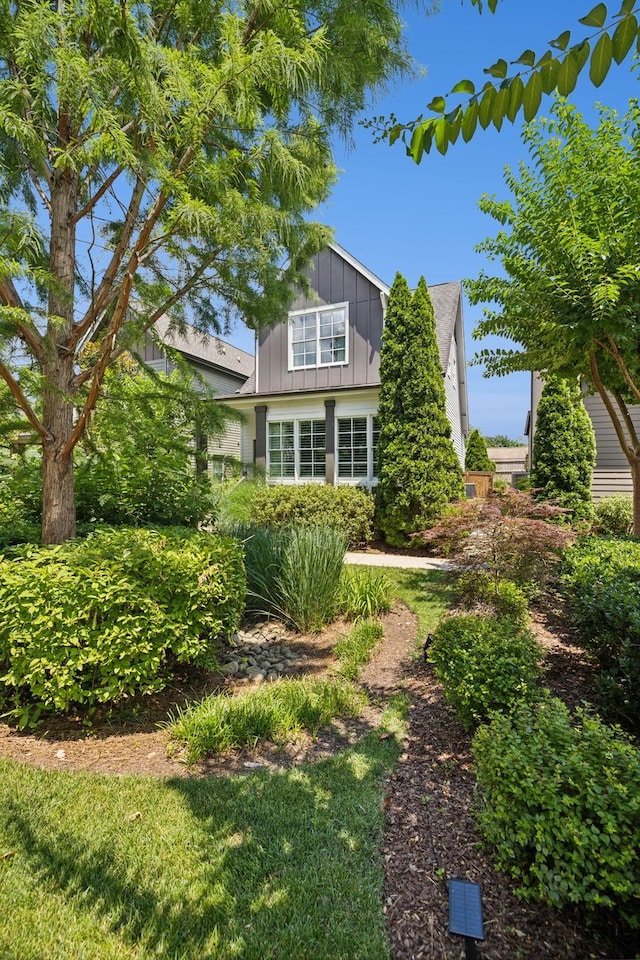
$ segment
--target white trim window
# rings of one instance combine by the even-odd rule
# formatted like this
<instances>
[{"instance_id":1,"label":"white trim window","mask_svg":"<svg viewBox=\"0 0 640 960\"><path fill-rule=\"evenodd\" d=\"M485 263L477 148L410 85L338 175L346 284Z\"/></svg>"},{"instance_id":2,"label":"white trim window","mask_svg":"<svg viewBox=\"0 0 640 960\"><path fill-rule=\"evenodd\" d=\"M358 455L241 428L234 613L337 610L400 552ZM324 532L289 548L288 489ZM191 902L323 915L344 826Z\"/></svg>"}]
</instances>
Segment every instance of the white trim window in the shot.
<instances>
[{"instance_id":1,"label":"white trim window","mask_svg":"<svg viewBox=\"0 0 640 960\"><path fill-rule=\"evenodd\" d=\"M337 475L338 481L354 480L369 485L377 479L376 457L379 434L378 417L372 414L356 417L340 417L337 421Z\"/></svg>"},{"instance_id":2,"label":"white trim window","mask_svg":"<svg viewBox=\"0 0 640 960\"><path fill-rule=\"evenodd\" d=\"M273 480L308 481L326 479L326 427L324 419L304 419L306 420L268 421L268 460L267 467L269 478Z\"/></svg>"},{"instance_id":3,"label":"white trim window","mask_svg":"<svg viewBox=\"0 0 640 960\"><path fill-rule=\"evenodd\" d=\"M343 365L348 363L348 302L327 307L293 312L289 320L289 370Z\"/></svg>"}]
</instances>

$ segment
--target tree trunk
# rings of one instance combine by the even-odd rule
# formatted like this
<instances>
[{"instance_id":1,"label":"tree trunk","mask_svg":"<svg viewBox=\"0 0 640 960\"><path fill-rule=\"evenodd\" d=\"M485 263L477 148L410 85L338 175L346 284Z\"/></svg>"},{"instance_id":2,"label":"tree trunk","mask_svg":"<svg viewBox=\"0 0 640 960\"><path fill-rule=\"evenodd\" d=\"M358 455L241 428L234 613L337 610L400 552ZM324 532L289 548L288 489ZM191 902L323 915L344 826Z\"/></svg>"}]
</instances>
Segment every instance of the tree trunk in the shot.
<instances>
[{"instance_id":1,"label":"tree trunk","mask_svg":"<svg viewBox=\"0 0 640 960\"><path fill-rule=\"evenodd\" d=\"M633 498L633 535L640 538L640 458L636 458L635 460L630 462L631 469Z\"/></svg>"},{"instance_id":2,"label":"tree trunk","mask_svg":"<svg viewBox=\"0 0 640 960\"><path fill-rule=\"evenodd\" d=\"M69 169L54 172L51 190L51 221L50 270L54 281L50 284L48 304L49 322L43 346L45 358L41 368L44 375L43 406L43 423L48 436L43 442L43 470L42 543L60 543L75 536L76 530L73 466L73 452L62 453L73 432L74 394L73 384L74 368L74 356L68 345L74 322L75 254L75 230L74 217L77 207L78 185L75 173ZM63 115L60 123L61 139L66 139L67 123Z\"/></svg>"}]
</instances>

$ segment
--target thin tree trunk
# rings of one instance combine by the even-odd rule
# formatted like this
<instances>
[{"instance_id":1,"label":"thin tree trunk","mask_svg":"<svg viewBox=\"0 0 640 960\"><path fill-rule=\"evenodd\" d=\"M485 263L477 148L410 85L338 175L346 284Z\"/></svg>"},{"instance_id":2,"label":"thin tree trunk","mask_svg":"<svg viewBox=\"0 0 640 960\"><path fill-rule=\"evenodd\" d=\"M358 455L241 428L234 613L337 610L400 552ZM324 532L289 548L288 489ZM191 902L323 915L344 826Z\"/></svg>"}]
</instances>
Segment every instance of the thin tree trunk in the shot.
<instances>
[{"instance_id":1,"label":"thin tree trunk","mask_svg":"<svg viewBox=\"0 0 640 960\"><path fill-rule=\"evenodd\" d=\"M75 271L75 215L77 206L78 186L75 174L70 169L54 173L51 191L51 225L50 270L54 281L50 287L48 306L49 320L47 333L44 339L42 369L45 385L43 393L43 422L47 435L43 443L42 543L60 543L75 536L76 530L73 464L73 451L65 448L73 432L73 400L74 352L68 348L73 331ZM67 133L66 122L61 118L61 138L65 139Z\"/></svg>"},{"instance_id":2,"label":"thin tree trunk","mask_svg":"<svg viewBox=\"0 0 640 960\"><path fill-rule=\"evenodd\" d=\"M640 538L640 458L636 458L634 461L630 461L632 481L633 513L633 535Z\"/></svg>"}]
</instances>

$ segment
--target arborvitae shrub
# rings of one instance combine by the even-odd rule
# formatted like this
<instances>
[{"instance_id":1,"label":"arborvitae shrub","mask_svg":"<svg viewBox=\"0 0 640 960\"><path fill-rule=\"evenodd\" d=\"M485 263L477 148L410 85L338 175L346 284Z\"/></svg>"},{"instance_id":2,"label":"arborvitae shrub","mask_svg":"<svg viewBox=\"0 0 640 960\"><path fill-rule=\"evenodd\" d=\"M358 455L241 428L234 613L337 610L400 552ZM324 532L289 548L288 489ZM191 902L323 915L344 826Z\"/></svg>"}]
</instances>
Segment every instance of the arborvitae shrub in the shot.
<instances>
[{"instance_id":1,"label":"arborvitae shrub","mask_svg":"<svg viewBox=\"0 0 640 960\"><path fill-rule=\"evenodd\" d=\"M472 429L470 433L467 442L465 456L465 469L471 471L493 471L495 468L495 463L491 461L488 455L486 442L480 433L478 429Z\"/></svg>"},{"instance_id":2,"label":"arborvitae shrub","mask_svg":"<svg viewBox=\"0 0 640 960\"><path fill-rule=\"evenodd\" d=\"M448 503L462 497L464 490L461 468L451 440L451 427L446 414L446 399L436 334L434 314L426 283L422 277L412 298L404 277L398 274L391 289L381 350L379 415L380 431L377 453L378 481L376 504L376 522L385 539L392 545L407 546L409 535L430 525Z\"/></svg>"},{"instance_id":3,"label":"arborvitae shrub","mask_svg":"<svg viewBox=\"0 0 640 960\"><path fill-rule=\"evenodd\" d=\"M536 496L540 500L556 500L561 506L572 509L572 521L589 521L591 517L591 483L595 460L595 438L591 421L582 402L578 383L550 376L545 383L537 410L533 449L533 463L531 473L531 482L534 489L538 488Z\"/></svg>"}]
</instances>

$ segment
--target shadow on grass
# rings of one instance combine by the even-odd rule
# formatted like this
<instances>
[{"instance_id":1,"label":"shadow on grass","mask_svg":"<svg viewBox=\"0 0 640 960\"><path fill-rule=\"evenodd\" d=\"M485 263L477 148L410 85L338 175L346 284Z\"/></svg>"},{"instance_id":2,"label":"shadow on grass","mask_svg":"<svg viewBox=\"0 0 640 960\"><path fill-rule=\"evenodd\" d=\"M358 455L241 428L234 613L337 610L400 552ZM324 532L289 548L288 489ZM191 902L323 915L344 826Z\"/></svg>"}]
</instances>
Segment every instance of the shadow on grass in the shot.
<instances>
[{"instance_id":1,"label":"shadow on grass","mask_svg":"<svg viewBox=\"0 0 640 960\"><path fill-rule=\"evenodd\" d=\"M190 958L312 958L387 958L381 899L381 782L401 749L394 735L369 734L357 747L316 765L240 778L156 781L94 779L47 773L41 797L38 792L44 774L29 770L29 805L7 790L3 805L8 839L16 852L16 861L46 889L49 915L60 905L115 940L116 951L104 956ZM81 953L70 932L68 941L47 941L47 917L31 913L34 930L38 926L36 955L50 958L103 955ZM72 795L82 789L83 780L87 791L95 790L95 817L74 814ZM55 794L70 792L68 816ZM123 811L138 806L142 812L123 816Z\"/></svg>"}]
</instances>

